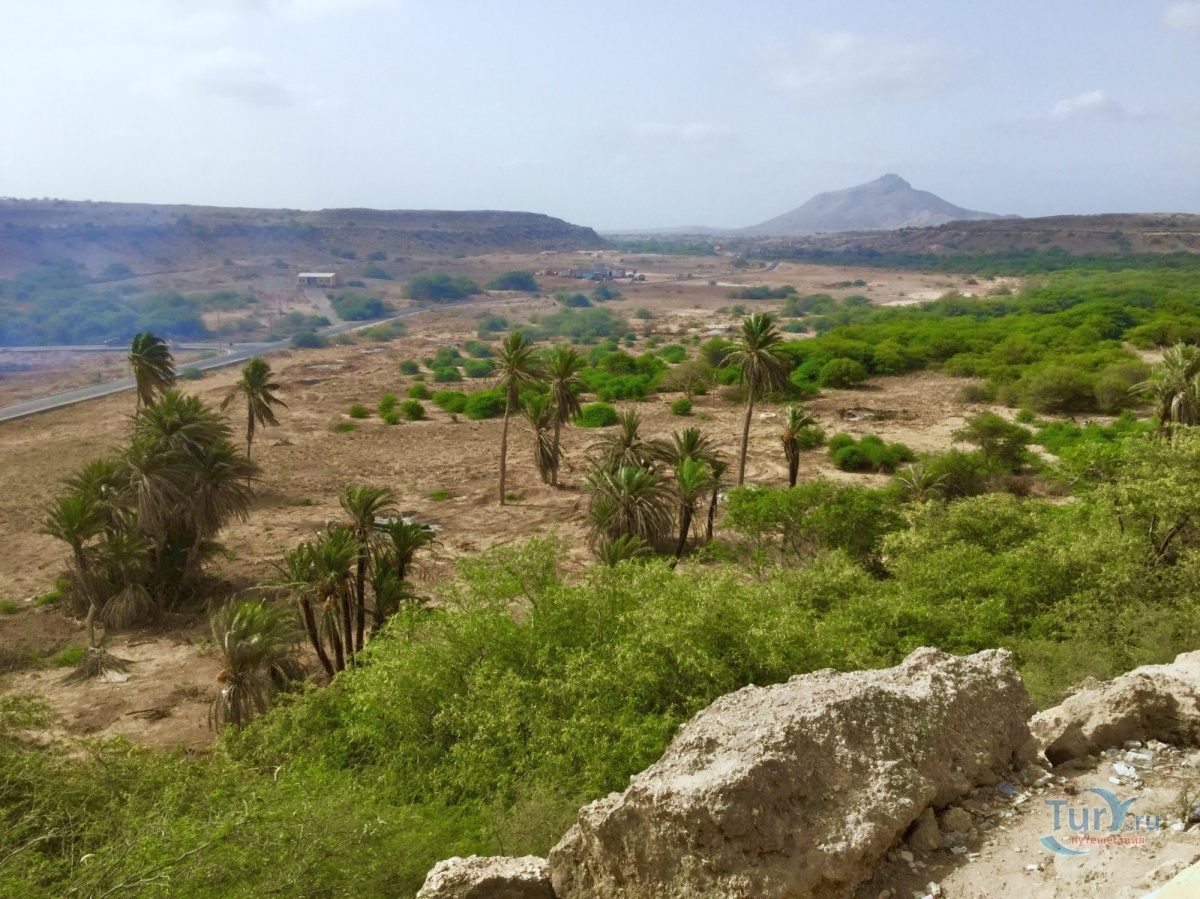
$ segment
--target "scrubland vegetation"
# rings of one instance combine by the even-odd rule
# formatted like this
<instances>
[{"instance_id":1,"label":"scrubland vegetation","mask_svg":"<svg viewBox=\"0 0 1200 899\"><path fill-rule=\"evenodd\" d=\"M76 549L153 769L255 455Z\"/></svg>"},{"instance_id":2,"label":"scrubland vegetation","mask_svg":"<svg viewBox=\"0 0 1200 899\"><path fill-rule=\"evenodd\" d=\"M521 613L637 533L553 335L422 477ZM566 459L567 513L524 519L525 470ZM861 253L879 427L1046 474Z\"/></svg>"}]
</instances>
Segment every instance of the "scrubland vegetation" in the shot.
<instances>
[{"instance_id":1,"label":"scrubland vegetation","mask_svg":"<svg viewBox=\"0 0 1200 899\"><path fill-rule=\"evenodd\" d=\"M45 710L21 698L0 702L0 895L164 893L174 896L413 895L432 863L449 855L546 853L583 803L620 787L659 756L679 725L722 693L822 668L892 666L919 645L966 653L998 645L1012 649L1034 696L1045 706L1085 676L1104 677L1196 647L1200 637L1200 353L1200 274L1186 270L1056 274L1013 297L943 299L923 307L889 309L783 293L786 314L811 322L819 337L785 342L769 315L749 315L733 339L685 340L631 354L617 345L629 324L606 308L563 308L517 333L504 320L480 323L479 340L399 363L407 376L457 383L484 361L494 382L477 391L411 386L408 400L363 397L384 415L415 412L422 400L466 418L499 417L528 433L542 479L556 484L562 428L597 427L585 470L586 519L597 564L568 576L556 536L461 558L449 582L414 587L405 573L433 533L396 516L396 498L388 490L347 484L342 520L277 560L266 602L226 606L213 627L228 672L217 721L229 725L209 752L166 755L116 740L75 745L27 739L47 724ZM144 578L178 576L180 603L203 594L204 566L222 521L240 513L256 417L272 387L268 371L252 373L231 402L248 413L247 454L233 449L231 428L172 389L153 344L145 346L145 396L128 449L106 464L123 473L115 509L102 491L89 499L78 483L65 494L86 525L70 548L68 601L102 603L125 583L83 577L116 537L142 545ZM979 394L1021 409L1014 421L991 410L969 415L943 451L921 454L873 436L825 435L799 403L817 391L856 388L865 379L930 369L977 378ZM734 485L734 467L686 417L673 434L646 434L634 402L655 391L680 393L676 401L717 390L744 406L747 430L757 400L790 402L772 428L792 486ZM202 519L161 517L135 466L153 459L184 480L216 450L230 456L223 502ZM796 480L802 453L826 453L840 470L873 473L871 481ZM321 661L322 683L298 683L286 666L299 640ZM1104 410L1117 417L1083 424L1038 416ZM254 630L270 636L249 659L230 652ZM1162 363L1151 367L1128 347L1165 347ZM502 461L497 503L507 496Z\"/></svg>"}]
</instances>

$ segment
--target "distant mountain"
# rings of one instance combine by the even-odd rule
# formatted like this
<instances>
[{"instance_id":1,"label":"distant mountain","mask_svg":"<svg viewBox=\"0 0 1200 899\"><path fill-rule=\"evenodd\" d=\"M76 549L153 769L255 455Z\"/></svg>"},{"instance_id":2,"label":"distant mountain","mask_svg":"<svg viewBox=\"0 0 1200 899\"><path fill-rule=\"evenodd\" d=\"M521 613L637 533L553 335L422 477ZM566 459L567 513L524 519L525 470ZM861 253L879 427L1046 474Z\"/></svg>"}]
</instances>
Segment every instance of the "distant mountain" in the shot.
<instances>
[{"instance_id":1,"label":"distant mountain","mask_svg":"<svg viewBox=\"0 0 1200 899\"><path fill-rule=\"evenodd\" d=\"M833 232L891 230L909 227L931 227L954 221L969 221L999 219L1006 216L970 210L952 204L927 191L916 190L905 180L896 174L888 174L872 182L847 189L819 194L798 208L760 224L743 229L740 233L753 236L791 236Z\"/></svg>"}]
</instances>

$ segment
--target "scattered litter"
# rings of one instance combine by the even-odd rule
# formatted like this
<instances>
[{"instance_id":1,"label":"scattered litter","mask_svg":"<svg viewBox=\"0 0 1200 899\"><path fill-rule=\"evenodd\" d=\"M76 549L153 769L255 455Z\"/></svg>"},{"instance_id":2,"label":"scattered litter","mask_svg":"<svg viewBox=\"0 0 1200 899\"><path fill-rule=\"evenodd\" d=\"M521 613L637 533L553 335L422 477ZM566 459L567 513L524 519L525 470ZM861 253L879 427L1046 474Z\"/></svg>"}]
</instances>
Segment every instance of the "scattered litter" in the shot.
<instances>
[{"instance_id":1,"label":"scattered litter","mask_svg":"<svg viewBox=\"0 0 1200 899\"><path fill-rule=\"evenodd\" d=\"M997 785L996 789L1004 795L1011 798L1016 794L1016 789L1015 785L1008 781L1000 781Z\"/></svg>"}]
</instances>

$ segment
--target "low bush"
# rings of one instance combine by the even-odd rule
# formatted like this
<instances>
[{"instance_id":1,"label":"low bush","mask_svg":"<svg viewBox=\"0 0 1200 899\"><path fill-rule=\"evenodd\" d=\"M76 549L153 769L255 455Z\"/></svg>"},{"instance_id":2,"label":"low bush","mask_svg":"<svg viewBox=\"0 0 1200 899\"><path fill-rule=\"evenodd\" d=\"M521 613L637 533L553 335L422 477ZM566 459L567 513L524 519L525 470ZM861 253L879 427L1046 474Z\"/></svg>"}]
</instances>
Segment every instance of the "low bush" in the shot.
<instances>
[{"instance_id":1,"label":"low bush","mask_svg":"<svg viewBox=\"0 0 1200 899\"><path fill-rule=\"evenodd\" d=\"M420 364L415 360L407 359L402 361L398 364L398 368L401 374L410 375L414 375L421 371Z\"/></svg>"},{"instance_id":2,"label":"low bush","mask_svg":"<svg viewBox=\"0 0 1200 899\"><path fill-rule=\"evenodd\" d=\"M437 406L444 411L457 414L463 412L467 401L467 395L460 391L447 390L435 392L432 397L432 402Z\"/></svg>"},{"instance_id":3,"label":"low bush","mask_svg":"<svg viewBox=\"0 0 1200 899\"><path fill-rule=\"evenodd\" d=\"M682 397L670 403L670 410L673 415L680 416L687 416L691 414L693 406L692 401L686 397Z\"/></svg>"},{"instance_id":4,"label":"low bush","mask_svg":"<svg viewBox=\"0 0 1200 899\"><path fill-rule=\"evenodd\" d=\"M880 438L874 435L868 435L857 441L849 434L838 434L829 441L829 455L835 466L841 470L851 472L863 472L892 473L901 464L915 460L915 453L902 443L885 444Z\"/></svg>"},{"instance_id":5,"label":"low bush","mask_svg":"<svg viewBox=\"0 0 1200 899\"><path fill-rule=\"evenodd\" d=\"M579 415L576 420L576 424L581 427L594 428L608 427L617 423L618 415L614 407L604 402L597 402L583 406Z\"/></svg>"},{"instance_id":6,"label":"low bush","mask_svg":"<svg viewBox=\"0 0 1200 899\"><path fill-rule=\"evenodd\" d=\"M419 421L426 418L426 412L424 407L417 399L409 399L400 404L400 411L406 421Z\"/></svg>"},{"instance_id":7,"label":"low bush","mask_svg":"<svg viewBox=\"0 0 1200 899\"><path fill-rule=\"evenodd\" d=\"M862 385L868 379L868 372L860 363L852 359L844 358L835 358L826 363L820 368L819 380L821 387L836 389L853 389Z\"/></svg>"},{"instance_id":8,"label":"low bush","mask_svg":"<svg viewBox=\"0 0 1200 899\"><path fill-rule=\"evenodd\" d=\"M494 365L490 359L473 359L468 359L463 362L463 370L467 377L474 379L484 378L490 375L494 369Z\"/></svg>"},{"instance_id":9,"label":"low bush","mask_svg":"<svg viewBox=\"0 0 1200 899\"><path fill-rule=\"evenodd\" d=\"M505 405L505 399L503 393L499 390L488 390L484 391L478 391L468 395L462 411L470 420L481 420L499 416L504 413Z\"/></svg>"},{"instance_id":10,"label":"low bush","mask_svg":"<svg viewBox=\"0 0 1200 899\"><path fill-rule=\"evenodd\" d=\"M309 349L322 348L328 345L328 341L326 337L313 331L301 331L293 336L291 342L292 348L303 349Z\"/></svg>"},{"instance_id":11,"label":"low bush","mask_svg":"<svg viewBox=\"0 0 1200 899\"><path fill-rule=\"evenodd\" d=\"M379 399L378 410L381 416L394 410L399 401L395 395L387 394Z\"/></svg>"},{"instance_id":12,"label":"low bush","mask_svg":"<svg viewBox=\"0 0 1200 899\"><path fill-rule=\"evenodd\" d=\"M365 419L369 418L370 414L369 410L363 405L355 402L350 408L348 412L349 417L353 419Z\"/></svg>"},{"instance_id":13,"label":"low bush","mask_svg":"<svg viewBox=\"0 0 1200 899\"><path fill-rule=\"evenodd\" d=\"M414 383L408 388L407 393L408 398L416 400L427 400L431 399L433 395L424 383Z\"/></svg>"}]
</instances>

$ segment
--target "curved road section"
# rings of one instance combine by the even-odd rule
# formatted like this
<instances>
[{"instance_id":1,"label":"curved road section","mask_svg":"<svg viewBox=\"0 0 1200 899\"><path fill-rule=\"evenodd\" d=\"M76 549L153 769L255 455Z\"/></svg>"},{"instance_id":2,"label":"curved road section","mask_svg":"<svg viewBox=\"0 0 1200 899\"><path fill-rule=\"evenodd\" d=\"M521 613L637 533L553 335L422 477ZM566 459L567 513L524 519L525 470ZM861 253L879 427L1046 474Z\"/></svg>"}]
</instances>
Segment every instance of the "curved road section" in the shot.
<instances>
[{"instance_id":1,"label":"curved road section","mask_svg":"<svg viewBox=\"0 0 1200 899\"><path fill-rule=\"evenodd\" d=\"M135 383L131 375L116 380L62 392L0 408L0 422L17 419L132 389ZM180 344L179 349L216 350L225 354L214 358L188 363L187 367L204 371L236 365L257 356L261 356L289 348L290 339L272 342L239 344L223 347L211 344ZM381 323L450 307L499 306L523 302L530 298L505 301L495 300L448 304L429 308L412 309L374 321L343 322L321 330L322 335L331 336ZM62 346L58 349L77 349ZM6 348L10 350L26 348Z\"/></svg>"}]
</instances>

